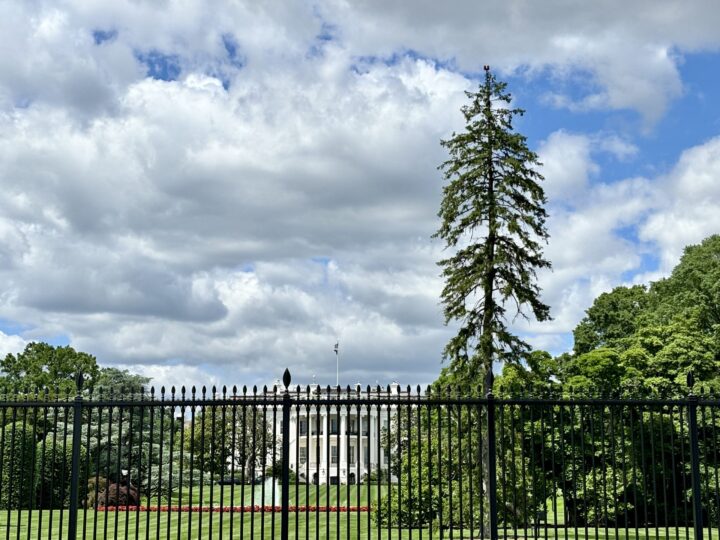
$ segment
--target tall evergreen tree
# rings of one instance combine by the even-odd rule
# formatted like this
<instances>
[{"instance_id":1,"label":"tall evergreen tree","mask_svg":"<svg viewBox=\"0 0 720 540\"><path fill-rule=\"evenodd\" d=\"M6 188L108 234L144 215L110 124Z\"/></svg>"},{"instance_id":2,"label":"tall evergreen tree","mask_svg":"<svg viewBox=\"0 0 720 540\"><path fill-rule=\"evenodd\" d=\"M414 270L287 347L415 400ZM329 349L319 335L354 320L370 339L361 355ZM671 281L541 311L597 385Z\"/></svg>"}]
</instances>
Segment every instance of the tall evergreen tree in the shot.
<instances>
[{"instance_id":1,"label":"tall evergreen tree","mask_svg":"<svg viewBox=\"0 0 720 540\"><path fill-rule=\"evenodd\" d=\"M528 306L538 321L550 320L549 307L540 300L535 270L550 267L550 262L543 258L541 243L547 239L544 189L539 185L543 177L537 170L540 164L536 154L527 147L526 137L513 131L512 118L525 112L521 109L509 108L511 97L506 91L506 83L498 81L485 65L485 80L476 92L465 92L472 102L461 109L466 121L465 130L440 143L448 150L449 158L439 167L447 181L439 213L442 223L435 236L444 240L453 254L439 262L445 282L441 297L446 323L459 320L460 328L444 349L444 357L450 361L449 370L459 381L476 382L492 368L493 361L518 362L529 350L529 346L509 331L507 324L507 308L527 319L524 309Z\"/></svg>"}]
</instances>

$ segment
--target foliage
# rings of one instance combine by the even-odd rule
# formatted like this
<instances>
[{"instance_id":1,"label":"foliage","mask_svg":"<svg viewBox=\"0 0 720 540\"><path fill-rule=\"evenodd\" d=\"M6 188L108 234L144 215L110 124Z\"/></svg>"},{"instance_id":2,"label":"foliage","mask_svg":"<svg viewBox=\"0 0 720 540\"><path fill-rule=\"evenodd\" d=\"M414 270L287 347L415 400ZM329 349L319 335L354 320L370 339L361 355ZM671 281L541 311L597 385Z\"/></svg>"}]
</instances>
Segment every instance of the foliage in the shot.
<instances>
[{"instance_id":1,"label":"foliage","mask_svg":"<svg viewBox=\"0 0 720 540\"><path fill-rule=\"evenodd\" d=\"M687 373L692 372L696 381L711 389L720 390L720 235L714 235L704 240L701 244L687 247L682 258L669 277L651 284L648 289L641 286L619 287L598 297L574 331L575 341L574 356L557 358L559 380L563 385L583 388L589 392L600 393L623 392L627 395L639 396L685 394Z\"/></svg>"},{"instance_id":2,"label":"foliage","mask_svg":"<svg viewBox=\"0 0 720 540\"><path fill-rule=\"evenodd\" d=\"M64 439L48 434L43 440L37 443L35 471L37 490L37 508L45 509L56 508L68 508L70 499L70 489L73 445L71 436ZM86 449L81 446L80 451L80 469L79 478L86 478L85 466L86 462ZM82 482L80 482L78 500L83 501L86 495Z\"/></svg>"},{"instance_id":3,"label":"foliage","mask_svg":"<svg viewBox=\"0 0 720 540\"><path fill-rule=\"evenodd\" d=\"M0 477L2 488L0 492L0 508L6 509L15 508L27 508L32 501L32 483L28 480L32 477L34 458L34 442L32 432L24 422L16 421L5 425L0 433Z\"/></svg>"},{"instance_id":4,"label":"foliage","mask_svg":"<svg viewBox=\"0 0 720 540\"><path fill-rule=\"evenodd\" d=\"M707 238L697 245L687 246L679 263L673 270L670 276L652 284L649 292L648 317L655 322L666 324L677 318L692 314L698 329L704 333L717 335L720 318L720 235L715 234Z\"/></svg>"},{"instance_id":5,"label":"foliage","mask_svg":"<svg viewBox=\"0 0 720 540\"><path fill-rule=\"evenodd\" d=\"M95 387L104 389L116 393L123 393L131 390L136 391L148 384L151 380L151 378L132 373L126 369L120 369L112 367L104 367L100 369L99 374L95 382Z\"/></svg>"},{"instance_id":6,"label":"foliage","mask_svg":"<svg viewBox=\"0 0 720 540\"><path fill-rule=\"evenodd\" d=\"M97 500L100 494L104 492L108 484L106 478L99 476L91 476L88 480L86 488L86 493L85 508L95 508Z\"/></svg>"},{"instance_id":7,"label":"foliage","mask_svg":"<svg viewBox=\"0 0 720 540\"><path fill-rule=\"evenodd\" d=\"M640 316L647 307L649 302L646 288L640 284L630 287L617 287L610 292L601 294L587 311L585 316L573 331L574 339L574 352L579 355L601 347L611 347L620 345L637 330Z\"/></svg>"},{"instance_id":8,"label":"foliage","mask_svg":"<svg viewBox=\"0 0 720 540\"><path fill-rule=\"evenodd\" d=\"M129 471L129 481L139 489L142 496L168 500L173 489L209 482L207 476L201 473L182 446L183 438L183 417L185 406L178 411L172 406L159 406L156 401L151 407L116 407L99 409L90 415L83 427L82 441L87 444L90 460L90 477L100 476L110 484L123 480L122 470Z\"/></svg>"},{"instance_id":9,"label":"foliage","mask_svg":"<svg viewBox=\"0 0 720 540\"><path fill-rule=\"evenodd\" d=\"M273 444L277 445L275 449L276 459L279 459L280 437L273 434L272 409L262 409L252 406L213 406L209 405L196 415L186 430L184 449L193 453L196 461L196 466L205 472L220 477L226 476L233 469L247 481L253 478L255 471L263 472L267 466L272 464Z\"/></svg>"},{"instance_id":10,"label":"foliage","mask_svg":"<svg viewBox=\"0 0 720 540\"><path fill-rule=\"evenodd\" d=\"M388 431L383 434L381 444L399 458L391 463L391 473L401 481L389 487L389 491L375 506L375 519L381 526L408 527L457 528L468 527L471 522L479 527L486 523L488 515L487 478L488 448L483 443L487 438L487 411L463 406L442 406L429 409L419 415L413 415L408 419L404 414L394 417ZM535 485L540 485L543 472L534 459L533 439L522 437L522 422L529 422L528 418L521 419L517 411L500 411L496 433L497 441L498 481L502 470L525 471L527 476L535 479ZM529 522L543 500L540 491L533 486L529 491L522 481L522 474L506 474L502 490L497 491L500 522L511 526Z\"/></svg>"},{"instance_id":11,"label":"foliage","mask_svg":"<svg viewBox=\"0 0 720 540\"><path fill-rule=\"evenodd\" d=\"M445 347L444 355L450 362L450 369L460 383L481 381L495 360L518 363L528 351L530 347L507 329L506 312L509 306L525 318L523 308L528 306L538 321L549 320L549 307L540 301L535 270L550 267L550 263L543 258L540 243L547 239L545 204L537 155L526 146L526 137L513 131L513 118L525 111L505 107L512 100L504 82L498 82L486 67L485 80L476 92L466 92L472 102L461 109L466 121L465 130L442 142L450 156L440 167L446 180L439 215L442 221L436 234L454 253L439 262L445 282L441 297L446 322L460 321L458 332Z\"/></svg>"},{"instance_id":12,"label":"foliage","mask_svg":"<svg viewBox=\"0 0 720 540\"><path fill-rule=\"evenodd\" d=\"M16 355L11 353L6 355L0 363L0 368L5 374L5 382L14 385L21 385L27 388L58 388L61 394L68 393L74 394L76 389L75 378L77 373L81 372L89 383L93 384L99 373L99 369L95 357L87 353L75 351L71 346L54 346L40 342L32 342L25 347L24 351Z\"/></svg>"},{"instance_id":13,"label":"foliage","mask_svg":"<svg viewBox=\"0 0 720 540\"><path fill-rule=\"evenodd\" d=\"M580 394L608 396L618 391L627 372L625 365L620 360L620 355L616 350L608 348L600 348L570 358L564 367L563 376L566 384Z\"/></svg>"}]
</instances>

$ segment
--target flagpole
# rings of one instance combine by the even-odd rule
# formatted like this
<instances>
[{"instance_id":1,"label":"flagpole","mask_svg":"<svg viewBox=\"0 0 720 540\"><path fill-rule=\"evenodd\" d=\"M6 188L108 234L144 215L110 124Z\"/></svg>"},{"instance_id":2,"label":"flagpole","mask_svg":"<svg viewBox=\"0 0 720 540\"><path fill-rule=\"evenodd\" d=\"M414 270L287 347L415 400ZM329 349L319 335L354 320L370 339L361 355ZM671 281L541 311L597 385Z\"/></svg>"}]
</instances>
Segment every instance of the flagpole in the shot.
<instances>
[{"instance_id":1,"label":"flagpole","mask_svg":"<svg viewBox=\"0 0 720 540\"><path fill-rule=\"evenodd\" d=\"M339 341L337 341L334 347L334 351L336 355L336 387L340 386L339 385Z\"/></svg>"}]
</instances>

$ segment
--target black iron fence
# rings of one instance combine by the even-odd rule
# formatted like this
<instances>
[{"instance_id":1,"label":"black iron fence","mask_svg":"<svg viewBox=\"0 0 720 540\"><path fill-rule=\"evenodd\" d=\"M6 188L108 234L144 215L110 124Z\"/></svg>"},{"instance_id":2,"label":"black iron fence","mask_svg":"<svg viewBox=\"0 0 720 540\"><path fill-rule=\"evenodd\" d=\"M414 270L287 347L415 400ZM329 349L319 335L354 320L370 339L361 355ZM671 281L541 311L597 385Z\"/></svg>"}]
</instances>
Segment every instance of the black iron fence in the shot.
<instances>
[{"instance_id":1,"label":"black iron fence","mask_svg":"<svg viewBox=\"0 0 720 540\"><path fill-rule=\"evenodd\" d=\"M14 391L0 395L0 538L25 538L305 538L491 538L709 538L720 535L720 400L710 394L674 399L581 399L560 395L530 398L469 397L400 387L374 388L291 387L287 371L281 389L168 389L117 393L78 388L76 395L54 391Z\"/></svg>"}]
</instances>

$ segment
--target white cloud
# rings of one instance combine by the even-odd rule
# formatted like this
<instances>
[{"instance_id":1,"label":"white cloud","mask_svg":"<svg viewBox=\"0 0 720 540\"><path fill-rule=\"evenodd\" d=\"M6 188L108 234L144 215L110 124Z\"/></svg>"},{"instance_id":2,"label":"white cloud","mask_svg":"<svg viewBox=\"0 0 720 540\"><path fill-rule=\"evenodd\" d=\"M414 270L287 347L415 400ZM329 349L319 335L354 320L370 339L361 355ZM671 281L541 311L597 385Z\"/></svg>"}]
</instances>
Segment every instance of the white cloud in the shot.
<instances>
[{"instance_id":1,"label":"white cloud","mask_svg":"<svg viewBox=\"0 0 720 540\"><path fill-rule=\"evenodd\" d=\"M616 4L627 13L619 18L607 6L568 11L566 4L460 3L452 11L441 3L327 2L314 8L305 2L228 3L70 2L5 2L0 7L0 47L13 53L0 56L0 318L33 326L22 337L0 334L0 352L41 336L68 335L73 346L96 354L102 362L131 366L163 384L241 382L264 385L289 365L298 381L316 374L320 383L334 383L334 340L341 337L343 382L430 382L439 371L441 350L452 330L442 326L437 261L441 245L431 242L442 185L436 166L446 157L437 141L462 126L458 111L472 82L464 73L489 62L501 70L556 77L558 102L573 109L634 108L651 123L683 89L676 68L682 51L716 45L717 12L692 3L678 11L669 3ZM638 153L634 144L610 131L591 134L556 131L540 147L551 205L549 256L556 270L540 275L547 301L554 307L555 322L529 327L535 342L558 346L596 294L611 287L640 265L637 244L621 232L642 225L642 240L661 247L665 262L677 256L679 247L716 227L712 179L717 161L712 145L691 150L664 181L635 178L604 185L598 151L626 161ZM181 70L176 82L148 79L141 55L165 55ZM585 79L580 96L560 91L579 74ZM108 39L96 45L95 30L105 31Z\"/></svg>"},{"instance_id":2,"label":"white cloud","mask_svg":"<svg viewBox=\"0 0 720 540\"><path fill-rule=\"evenodd\" d=\"M585 194L590 182L590 177L598 173L599 167L591 160L591 139L585 135L573 134L561 130L552 133L539 147L538 152L540 160L543 164L541 171L545 178L544 188L549 201L572 201L578 197Z\"/></svg>"},{"instance_id":3,"label":"white cloud","mask_svg":"<svg viewBox=\"0 0 720 540\"><path fill-rule=\"evenodd\" d=\"M661 273L668 273L679 260L683 249L686 245L698 243L705 237L720 232L720 147L720 137L715 137L702 144L684 151L671 171L659 181L658 188L660 195L657 211L644 223L640 231L640 239L657 244L661 260L660 269Z\"/></svg>"},{"instance_id":4,"label":"white cloud","mask_svg":"<svg viewBox=\"0 0 720 540\"><path fill-rule=\"evenodd\" d=\"M338 0L322 12L339 26L342 39L353 47L369 54L390 55L401 47L453 62L464 70L478 70L485 63L507 70L521 68L561 79L583 73L589 74L588 88L580 97L556 95L558 103L576 109L630 108L640 111L649 125L657 120L667 108L669 101L681 94L682 86L677 68L678 52L718 47L717 27L720 22L720 11L711 0L686 2L681 5L669 0L659 2L648 0L630 3L619 0L594 4L582 3L571 5L563 1L527 2L492 1L488 2L458 1L450 5L429 1L416 2L382 1L350 2Z\"/></svg>"},{"instance_id":5,"label":"white cloud","mask_svg":"<svg viewBox=\"0 0 720 540\"><path fill-rule=\"evenodd\" d=\"M299 376L331 374L334 357L329 348L342 332L347 376L356 379L371 370L379 380L394 378L428 383L438 370L444 333L437 305L437 270L428 243L441 184L434 168L443 155L437 141L461 119L458 111L468 82L461 76L409 58L397 66L368 65L353 73L346 53L330 44L323 56L284 70L282 76L261 71L225 90L217 79L196 73L176 82L144 80L133 83L119 97L117 112L77 123L69 111L42 102L0 117L0 184L6 196L0 200L2 245L0 275L4 281L0 317L33 323L36 336L44 331L68 335L73 346L96 354L101 362L153 366L166 362L205 367L217 375L266 381L267 374L291 365ZM325 269L322 257L332 259Z\"/></svg>"},{"instance_id":6,"label":"white cloud","mask_svg":"<svg viewBox=\"0 0 720 540\"><path fill-rule=\"evenodd\" d=\"M0 332L0 358L4 358L6 355L11 353L16 354L20 352L24 349L28 342L20 336L12 334L8 335L1 331Z\"/></svg>"}]
</instances>

